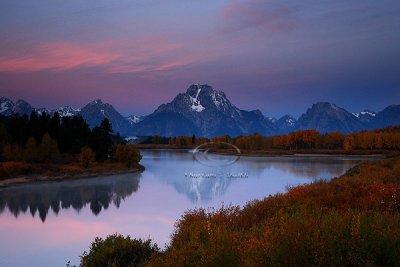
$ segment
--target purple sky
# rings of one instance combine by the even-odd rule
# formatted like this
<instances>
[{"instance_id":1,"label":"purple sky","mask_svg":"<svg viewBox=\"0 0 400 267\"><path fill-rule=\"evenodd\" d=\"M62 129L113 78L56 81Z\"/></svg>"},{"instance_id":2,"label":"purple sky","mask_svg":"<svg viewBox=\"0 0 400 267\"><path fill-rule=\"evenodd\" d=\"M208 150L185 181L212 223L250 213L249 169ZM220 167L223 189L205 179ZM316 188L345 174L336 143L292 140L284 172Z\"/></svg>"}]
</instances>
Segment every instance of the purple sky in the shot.
<instances>
[{"instance_id":1,"label":"purple sky","mask_svg":"<svg viewBox=\"0 0 400 267\"><path fill-rule=\"evenodd\" d=\"M114 105L117 110L124 114L149 114L161 103L170 101L177 93L182 92L192 83L207 83L216 89L224 91L234 104L243 109L259 109L267 116L280 116L288 113L298 116L313 103L319 101L330 101L351 111L356 111L366 108L379 111L389 104L400 104L400 0L323 1L209 0L196 1L186 0L124 0L116 1L94 0L83 1L73 0L26 0L22 1L2 0L0 4L0 95L16 100L22 97L36 107L54 108L63 105L80 107L92 100L99 98Z\"/></svg>"}]
</instances>

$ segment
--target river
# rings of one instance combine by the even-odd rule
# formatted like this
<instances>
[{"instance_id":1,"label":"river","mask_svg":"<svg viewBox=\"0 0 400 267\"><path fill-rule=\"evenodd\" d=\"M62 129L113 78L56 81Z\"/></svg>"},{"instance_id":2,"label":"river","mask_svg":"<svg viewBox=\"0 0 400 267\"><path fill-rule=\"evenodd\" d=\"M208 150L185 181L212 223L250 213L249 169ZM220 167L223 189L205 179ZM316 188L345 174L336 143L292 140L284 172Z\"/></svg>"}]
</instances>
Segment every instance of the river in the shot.
<instances>
[{"instance_id":1,"label":"river","mask_svg":"<svg viewBox=\"0 0 400 267\"><path fill-rule=\"evenodd\" d=\"M79 257L89 246L96 236L104 237L110 234L118 233L144 239L151 237L162 249L168 243L176 221L186 210L201 207L218 207L230 205L243 205L254 199L261 199L268 195L286 191L288 187L311 182L320 179L329 179L343 173L351 167L370 157L325 156L240 157L233 164L221 166L207 166L195 159L190 151L144 150L141 163L147 168L144 172L57 182L47 182L16 186L0 189L0 266L42 266L65 266L68 260L73 264L79 264ZM224 159L232 156L216 156Z\"/></svg>"}]
</instances>

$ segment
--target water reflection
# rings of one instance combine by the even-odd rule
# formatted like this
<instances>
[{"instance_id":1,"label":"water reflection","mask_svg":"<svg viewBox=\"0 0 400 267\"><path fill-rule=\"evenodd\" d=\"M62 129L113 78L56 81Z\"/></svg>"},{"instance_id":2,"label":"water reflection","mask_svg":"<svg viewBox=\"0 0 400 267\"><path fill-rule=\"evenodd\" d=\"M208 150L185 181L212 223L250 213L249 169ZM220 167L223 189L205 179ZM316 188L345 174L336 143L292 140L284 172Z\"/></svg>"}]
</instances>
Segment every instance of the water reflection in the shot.
<instances>
[{"instance_id":1,"label":"water reflection","mask_svg":"<svg viewBox=\"0 0 400 267\"><path fill-rule=\"evenodd\" d=\"M44 222L50 209L57 215L61 209L67 209L72 208L78 212L89 204L90 209L94 215L98 215L103 209L105 210L112 204L119 208L122 201L138 190L141 174L125 174L105 177L74 180L50 183L42 183L31 185L26 185L0 189L0 214L7 208L16 218L22 213L30 212L33 218L38 213L39 218Z\"/></svg>"},{"instance_id":2,"label":"water reflection","mask_svg":"<svg viewBox=\"0 0 400 267\"><path fill-rule=\"evenodd\" d=\"M224 196L233 183L245 183L254 184L260 186L268 184L274 184L279 179L291 181L299 178L298 182L294 181L293 184L309 182L320 179L329 179L340 175L356 164L367 159L374 159L365 157L327 156L295 156L263 157L241 157L239 161L232 165L223 167L208 167L198 163L188 151L158 151L144 151L144 158L143 163L146 167L146 176L150 176L162 183L170 184L180 194L184 194L192 203L205 204L209 203L218 198ZM240 178L231 177L229 174L247 174L247 177L240 176Z\"/></svg>"},{"instance_id":3,"label":"water reflection","mask_svg":"<svg viewBox=\"0 0 400 267\"><path fill-rule=\"evenodd\" d=\"M163 184L173 188L176 193L184 195L194 204L206 205L216 201L231 200L241 194L247 194L247 200L251 200L253 195L258 196L255 192L262 196L279 191L287 185L294 185L320 179L329 179L341 174L354 165L367 158L347 157L243 157L233 165L222 167L207 167L197 162L188 151L166 151L156 150L154 151L144 151L143 165L147 168L143 174L131 174L66 181L54 183L41 183L0 189L0 214L7 208L16 218L22 213L29 212L34 218L36 214L44 222L50 210L57 214L63 209L74 209L78 212L88 206L94 215L98 215L102 210L106 210L112 204L118 208L123 200L138 190L141 177L152 180L156 184ZM159 194L153 187L146 188L146 194L154 195ZM242 173L248 176L234 177L228 175Z\"/></svg>"}]
</instances>

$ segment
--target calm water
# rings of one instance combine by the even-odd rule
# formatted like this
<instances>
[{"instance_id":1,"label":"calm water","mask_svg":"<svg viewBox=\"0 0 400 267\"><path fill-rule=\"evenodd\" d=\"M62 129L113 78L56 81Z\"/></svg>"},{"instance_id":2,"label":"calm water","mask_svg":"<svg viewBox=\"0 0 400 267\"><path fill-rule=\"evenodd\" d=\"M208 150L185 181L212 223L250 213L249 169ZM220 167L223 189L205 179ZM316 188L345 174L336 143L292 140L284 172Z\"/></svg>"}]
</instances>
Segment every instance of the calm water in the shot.
<instances>
[{"instance_id":1,"label":"calm water","mask_svg":"<svg viewBox=\"0 0 400 267\"><path fill-rule=\"evenodd\" d=\"M142 163L147 169L141 174L129 174L53 183L44 183L0 189L0 266L64 266L69 259L74 264L79 263L79 257L97 235L103 237L116 232L134 237L151 238L162 248L169 242L174 223L184 211L198 207L219 207L223 204L243 205L253 199L260 199L270 194L286 191L287 186L309 183L316 179L327 179L341 174L357 163L368 158L362 157L314 157L310 156L282 157L243 157L234 164L223 167L207 167L194 160L191 152L179 151L144 151Z\"/></svg>"}]
</instances>

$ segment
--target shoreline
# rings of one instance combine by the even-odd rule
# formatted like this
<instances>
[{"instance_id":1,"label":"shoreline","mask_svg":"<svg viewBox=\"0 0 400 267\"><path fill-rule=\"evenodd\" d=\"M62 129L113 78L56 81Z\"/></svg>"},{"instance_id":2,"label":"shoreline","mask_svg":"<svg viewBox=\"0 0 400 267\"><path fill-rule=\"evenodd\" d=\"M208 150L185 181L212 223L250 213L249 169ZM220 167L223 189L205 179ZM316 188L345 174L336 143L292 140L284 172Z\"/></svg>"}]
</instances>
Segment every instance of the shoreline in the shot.
<instances>
[{"instance_id":1,"label":"shoreline","mask_svg":"<svg viewBox=\"0 0 400 267\"><path fill-rule=\"evenodd\" d=\"M241 150L241 153L239 154L221 151L209 151L212 153L223 155L231 155L251 157L287 157L296 156L313 157L311 156L320 157L340 156L359 157L368 157L385 158L389 158L395 156L399 156L399 153L395 151L379 150L371 150L373 151L365 150L355 150L351 151L337 150L320 150L314 149L316 150L261 150L257 151L251 150ZM178 151L188 151L192 150L197 147L178 147L167 145L138 145L137 148L141 150L150 150L157 151L161 150Z\"/></svg>"},{"instance_id":2,"label":"shoreline","mask_svg":"<svg viewBox=\"0 0 400 267\"><path fill-rule=\"evenodd\" d=\"M75 180L89 178L94 178L100 176L109 176L122 174L143 172L146 168L142 165L139 165L139 167L129 169L102 171L91 172L87 172L76 174L51 175L37 174L33 174L29 175L21 176L0 180L0 189L15 186L30 184L41 182L59 182L69 180Z\"/></svg>"}]
</instances>

